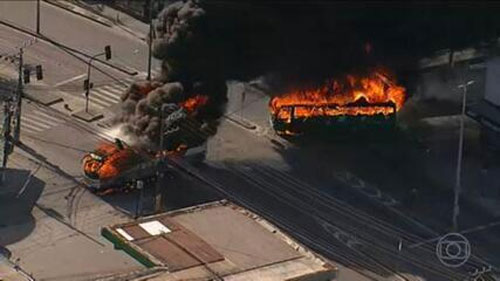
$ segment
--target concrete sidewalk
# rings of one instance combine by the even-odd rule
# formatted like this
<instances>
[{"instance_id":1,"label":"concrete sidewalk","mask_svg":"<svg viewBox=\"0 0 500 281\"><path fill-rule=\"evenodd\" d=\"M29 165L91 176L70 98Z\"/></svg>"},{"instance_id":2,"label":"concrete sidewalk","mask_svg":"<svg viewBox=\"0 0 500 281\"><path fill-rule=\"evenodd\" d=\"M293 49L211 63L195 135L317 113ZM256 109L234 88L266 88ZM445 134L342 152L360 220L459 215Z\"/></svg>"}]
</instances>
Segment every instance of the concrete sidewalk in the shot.
<instances>
[{"instance_id":1,"label":"concrete sidewalk","mask_svg":"<svg viewBox=\"0 0 500 281\"><path fill-rule=\"evenodd\" d=\"M132 17L127 14L106 5L98 4L90 4L80 0L70 0L66 1L52 0L44 0L45 2L79 15L93 21L109 27L116 27L128 33L141 40L146 41L150 26Z\"/></svg>"},{"instance_id":2,"label":"concrete sidewalk","mask_svg":"<svg viewBox=\"0 0 500 281\"><path fill-rule=\"evenodd\" d=\"M14 153L10 156L8 164L10 172L7 176L9 191L6 186L0 197L6 200L18 200L9 204L0 203L0 214L4 214L3 218L0 217L0 244L6 247L12 254L11 260L18 260L17 264L31 274L38 280L84 280L142 269L143 267L122 252L114 250L112 245L99 235L100 227L104 225L124 222L131 219L112 207L101 199L91 194L80 185L58 172L54 168L41 163L24 150L16 148ZM4 279L0 261L0 280L27 280L25 279ZM12 173L19 170L23 173L20 175ZM24 189L27 178L32 178Z\"/></svg>"}]
</instances>

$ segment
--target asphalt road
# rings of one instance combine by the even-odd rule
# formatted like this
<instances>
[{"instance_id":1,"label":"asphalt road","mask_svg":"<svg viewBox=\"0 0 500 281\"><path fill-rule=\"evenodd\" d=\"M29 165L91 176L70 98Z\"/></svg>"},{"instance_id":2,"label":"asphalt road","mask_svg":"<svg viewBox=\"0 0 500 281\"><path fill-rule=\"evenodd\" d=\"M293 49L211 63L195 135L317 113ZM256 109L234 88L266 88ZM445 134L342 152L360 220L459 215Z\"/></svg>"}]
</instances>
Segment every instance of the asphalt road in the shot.
<instances>
[{"instance_id":1,"label":"asphalt road","mask_svg":"<svg viewBox=\"0 0 500 281\"><path fill-rule=\"evenodd\" d=\"M81 17L49 4L42 1L40 12L40 33L59 42L82 51L88 54L93 54L102 53L105 45L112 45L113 61L118 64L133 68L139 71L145 71L147 67L147 52L146 43L126 33L100 24ZM36 18L36 1L0 1L0 19L10 22L33 31L36 30L35 22Z\"/></svg>"},{"instance_id":2,"label":"asphalt road","mask_svg":"<svg viewBox=\"0 0 500 281\"><path fill-rule=\"evenodd\" d=\"M331 176L329 180L319 180L307 182L300 180L301 174L307 174L311 177L324 177L318 166L302 167L286 163L293 160L280 154L293 153L272 144L267 137L253 133L226 121L219 129L218 135L212 140L209 147L208 166L197 169L195 173L201 175L219 191L225 195L266 217L286 230L302 242L333 260L365 273L380 280L387 278L394 280L416 280L417 275L428 280L449 280L454 277L464 277L459 273L448 269L439 263L431 245L412 251L398 251L398 243L400 239L407 245L429 238L429 234L415 225L405 217L389 210L380 202L353 189ZM255 100L259 97L248 97Z\"/></svg>"}]
</instances>

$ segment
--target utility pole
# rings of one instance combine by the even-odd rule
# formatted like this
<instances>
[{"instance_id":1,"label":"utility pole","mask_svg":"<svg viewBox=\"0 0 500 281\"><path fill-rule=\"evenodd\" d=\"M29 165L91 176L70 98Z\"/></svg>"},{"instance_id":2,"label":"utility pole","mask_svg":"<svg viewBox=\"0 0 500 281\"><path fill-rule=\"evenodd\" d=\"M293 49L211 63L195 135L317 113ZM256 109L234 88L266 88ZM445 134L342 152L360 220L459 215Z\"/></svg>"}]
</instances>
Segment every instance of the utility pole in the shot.
<instances>
[{"instance_id":1,"label":"utility pole","mask_svg":"<svg viewBox=\"0 0 500 281\"><path fill-rule=\"evenodd\" d=\"M456 173L454 193L454 203L453 216L452 223L453 231L458 231L459 202L459 196L461 188L461 176L462 156L463 152L464 132L464 121L466 106L467 87L473 84L475 82L472 80L458 86L458 88L463 88L462 107L460 123L460 130L458 150L457 164Z\"/></svg>"},{"instance_id":2,"label":"utility pole","mask_svg":"<svg viewBox=\"0 0 500 281\"><path fill-rule=\"evenodd\" d=\"M240 117L243 118L243 111L244 105L246 98L246 87L245 85L241 95L240 113Z\"/></svg>"},{"instance_id":3,"label":"utility pole","mask_svg":"<svg viewBox=\"0 0 500 281\"><path fill-rule=\"evenodd\" d=\"M87 78L84 82L85 95L86 99L85 108L85 112L88 113L88 108L89 100L90 90L92 87L92 83L90 82L91 66L92 61L99 56L104 55L105 55L106 60L112 59L111 58L111 46L107 45L104 52L95 55L90 58L87 64L88 64Z\"/></svg>"},{"instance_id":4,"label":"utility pole","mask_svg":"<svg viewBox=\"0 0 500 281\"><path fill-rule=\"evenodd\" d=\"M37 0L37 7L36 24L36 33L39 34L40 34L40 0Z\"/></svg>"},{"instance_id":5,"label":"utility pole","mask_svg":"<svg viewBox=\"0 0 500 281\"><path fill-rule=\"evenodd\" d=\"M37 42L36 38L32 39L24 42L20 48L19 46L19 53L14 55L8 56L12 58L12 63L14 60L14 58L17 59L18 67L18 82L16 90L16 94L14 99L16 106L14 112L15 113L14 120L14 125L12 141L14 143L20 142L20 136L21 114L22 101L23 93L23 76L24 78L24 83L29 83L30 77L30 69L23 69L23 57L24 49L32 45ZM42 69L42 65L37 65L36 68L37 76L37 80L43 79ZM10 133L10 126L9 131Z\"/></svg>"},{"instance_id":6,"label":"utility pole","mask_svg":"<svg viewBox=\"0 0 500 281\"><path fill-rule=\"evenodd\" d=\"M0 184L3 184L5 181L5 172L7 165L7 160L8 156L11 152L11 141L10 137L11 125L11 119L12 113L11 108L11 104L10 100L8 100L4 102L4 106L3 110L4 110L2 133L3 148L2 151L3 155L2 160L2 164L1 179Z\"/></svg>"},{"instance_id":7,"label":"utility pole","mask_svg":"<svg viewBox=\"0 0 500 281\"><path fill-rule=\"evenodd\" d=\"M149 35L148 46L148 67L147 80L150 81L151 79L152 57L152 53L153 27L152 21L153 15L152 16L153 8L153 0L148 0L149 2Z\"/></svg>"},{"instance_id":8,"label":"utility pole","mask_svg":"<svg viewBox=\"0 0 500 281\"><path fill-rule=\"evenodd\" d=\"M136 212L135 217L136 219L140 217L142 214L142 204L143 198L144 182L141 180L137 180L136 183L136 188L138 191L138 198L136 204Z\"/></svg>"},{"instance_id":9,"label":"utility pole","mask_svg":"<svg viewBox=\"0 0 500 281\"><path fill-rule=\"evenodd\" d=\"M157 213L161 211L162 209L163 200L162 187L164 175L163 170L162 172L163 166L163 160L164 159L160 158L157 163L157 171L156 176L157 176L156 180L155 193L155 212Z\"/></svg>"},{"instance_id":10,"label":"utility pole","mask_svg":"<svg viewBox=\"0 0 500 281\"><path fill-rule=\"evenodd\" d=\"M19 55L18 79L18 82L16 96L16 104L17 102L16 108L14 134L13 138L15 143L20 141L20 133L21 113L23 85L23 48L20 48Z\"/></svg>"},{"instance_id":11,"label":"utility pole","mask_svg":"<svg viewBox=\"0 0 500 281\"><path fill-rule=\"evenodd\" d=\"M157 161L156 172L157 180L156 178L155 195L155 212L160 212L162 208L163 200L162 195L163 195L162 191L162 187L164 175L163 170L164 163L163 154L161 155ZM160 137L159 148L161 154L163 151L164 143L164 116L167 106L166 104L163 104L160 109L159 116L160 114L160 122L159 131Z\"/></svg>"}]
</instances>

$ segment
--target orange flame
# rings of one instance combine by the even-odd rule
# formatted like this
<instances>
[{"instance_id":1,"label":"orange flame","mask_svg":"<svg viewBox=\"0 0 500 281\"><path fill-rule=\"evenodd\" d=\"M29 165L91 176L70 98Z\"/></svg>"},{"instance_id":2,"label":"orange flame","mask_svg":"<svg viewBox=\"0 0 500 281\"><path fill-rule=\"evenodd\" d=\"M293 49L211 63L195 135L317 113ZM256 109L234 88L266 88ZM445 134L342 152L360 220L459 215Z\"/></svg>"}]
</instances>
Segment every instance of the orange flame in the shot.
<instances>
[{"instance_id":1,"label":"orange flame","mask_svg":"<svg viewBox=\"0 0 500 281\"><path fill-rule=\"evenodd\" d=\"M192 113L193 112L200 107L204 105L208 102L208 96L202 95L196 95L196 96L189 98L186 100L178 104L180 106L185 109L188 113Z\"/></svg>"},{"instance_id":2,"label":"orange flame","mask_svg":"<svg viewBox=\"0 0 500 281\"><path fill-rule=\"evenodd\" d=\"M83 161L83 171L89 178L100 180L107 180L115 177L130 167L140 162L140 155L130 147L126 146L121 149L116 146L118 145L111 143L101 143L95 151L84 156ZM195 114L197 109L208 102L208 96L202 95L196 95L178 104L190 114ZM182 144L172 151L161 151L155 155L157 157L170 157L183 155L187 149L186 145ZM147 93L145 89L142 93Z\"/></svg>"},{"instance_id":3,"label":"orange flame","mask_svg":"<svg viewBox=\"0 0 500 281\"><path fill-rule=\"evenodd\" d=\"M116 176L127 168L136 158L136 153L129 147L124 147L123 149L119 149L116 145L109 143L102 143L93 154L101 158L102 159L97 159L88 154L83 158L83 170L89 177L101 180L106 180Z\"/></svg>"},{"instance_id":4,"label":"orange flame","mask_svg":"<svg viewBox=\"0 0 500 281\"><path fill-rule=\"evenodd\" d=\"M373 115L378 114L389 115L401 109L405 100L405 88L396 85L393 79L385 71L378 70L364 77L359 77L352 75L347 75L343 81L331 80L324 85L316 89L308 90L296 90L284 95L275 97L270 100L270 109L274 116L283 120L290 120L292 115L296 118L304 118L317 116L364 115Z\"/></svg>"}]
</instances>

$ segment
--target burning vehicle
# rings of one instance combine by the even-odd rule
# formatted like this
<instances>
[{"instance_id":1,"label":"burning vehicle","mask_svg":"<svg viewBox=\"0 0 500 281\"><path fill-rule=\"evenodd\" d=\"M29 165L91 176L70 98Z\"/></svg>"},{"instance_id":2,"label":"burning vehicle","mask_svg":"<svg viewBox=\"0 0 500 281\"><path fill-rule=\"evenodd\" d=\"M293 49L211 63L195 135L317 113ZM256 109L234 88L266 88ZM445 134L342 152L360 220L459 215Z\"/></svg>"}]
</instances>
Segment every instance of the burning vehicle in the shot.
<instances>
[{"instance_id":1,"label":"burning vehicle","mask_svg":"<svg viewBox=\"0 0 500 281\"><path fill-rule=\"evenodd\" d=\"M88 184L93 191L105 190L114 185L124 189L127 185L127 180L123 181L119 179L124 171L130 170L142 163L150 161L151 159L145 155L139 153L129 146L125 144L120 140L116 138L115 143L104 143L98 146L96 150L85 155L82 160L83 164L82 168Z\"/></svg>"},{"instance_id":2,"label":"burning vehicle","mask_svg":"<svg viewBox=\"0 0 500 281\"><path fill-rule=\"evenodd\" d=\"M212 133L207 131L206 126L199 114L203 106L209 101L205 95L195 95L185 100L177 103L169 103L161 108L162 112L155 112L160 116L161 124L155 128L159 129L153 137L158 139L159 143L155 144L148 139L147 143L142 143L138 140L132 146L117 138L112 142L101 143L94 151L85 154L82 160L82 169L88 186L94 191L102 195L117 191L128 191L135 188L136 181L141 180L147 183L155 181L159 169L165 172L165 165L158 165L164 163L165 158L182 156L191 159L198 159L206 152L203 148L206 138Z\"/></svg>"},{"instance_id":3,"label":"burning vehicle","mask_svg":"<svg viewBox=\"0 0 500 281\"><path fill-rule=\"evenodd\" d=\"M403 106L405 99L405 88L398 86L388 72L379 69L368 74L359 76L349 75L337 80L333 79L318 88L292 91L283 95L273 97L269 102L272 126L279 136L295 136L313 132L323 132L332 130L337 133L370 132L381 130L388 131L394 128L396 124L396 114Z\"/></svg>"}]
</instances>

